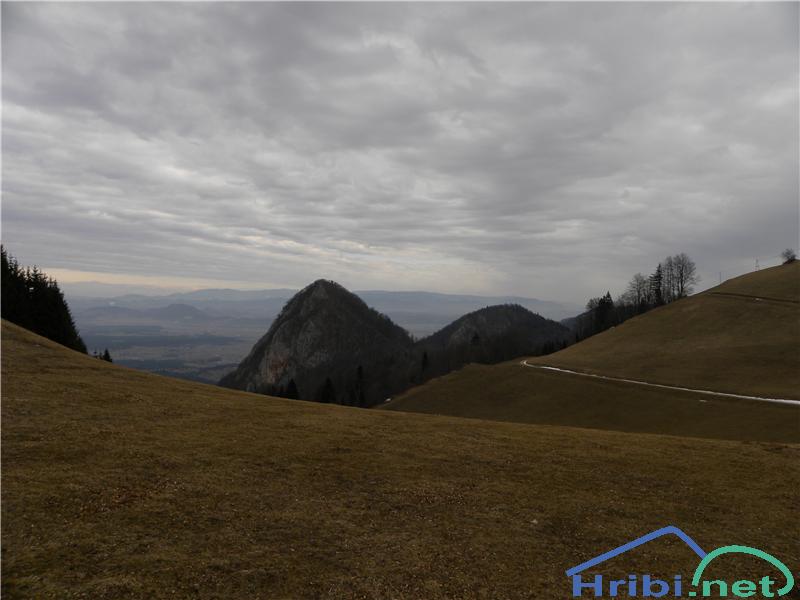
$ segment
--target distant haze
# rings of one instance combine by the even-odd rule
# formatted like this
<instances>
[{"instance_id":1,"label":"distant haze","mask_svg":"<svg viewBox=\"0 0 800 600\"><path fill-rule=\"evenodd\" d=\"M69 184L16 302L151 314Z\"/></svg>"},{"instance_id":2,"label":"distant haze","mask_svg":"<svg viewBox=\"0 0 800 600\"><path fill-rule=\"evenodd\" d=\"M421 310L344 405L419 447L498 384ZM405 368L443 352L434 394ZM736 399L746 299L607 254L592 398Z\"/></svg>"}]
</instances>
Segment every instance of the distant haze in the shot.
<instances>
[{"instance_id":1,"label":"distant haze","mask_svg":"<svg viewBox=\"0 0 800 600\"><path fill-rule=\"evenodd\" d=\"M63 283L99 282L97 297L144 290L157 293L204 288L299 288L322 276L354 289L386 289L532 297L581 305L608 289L618 294L635 271L650 272L664 256L686 251L696 262L705 287L760 265L776 265L781 249L798 244L798 71L798 3L2 3L3 130L2 205L3 243L25 264L36 263Z\"/></svg>"},{"instance_id":2,"label":"distant haze","mask_svg":"<svg viewBox=\"0 0 800 600\"><path fill-rule=\"evenodd\" d=\"M109 349L118 364L185 378L215 383L238 364L270 327L272 322L298 290L282 289L246 291L224 290L204 290L160 296L131 294L113 297L95 297L66 294L75 322L90 351ZM576 315L581 307L528 298L449 295L419 292L360 291L356 293L369 306L387 315L417 338L429 336L468 313L493 305L517 304L548 318L557 320ZM96 283L84 290L99 289Z\"/></svg>"}]
</instances>

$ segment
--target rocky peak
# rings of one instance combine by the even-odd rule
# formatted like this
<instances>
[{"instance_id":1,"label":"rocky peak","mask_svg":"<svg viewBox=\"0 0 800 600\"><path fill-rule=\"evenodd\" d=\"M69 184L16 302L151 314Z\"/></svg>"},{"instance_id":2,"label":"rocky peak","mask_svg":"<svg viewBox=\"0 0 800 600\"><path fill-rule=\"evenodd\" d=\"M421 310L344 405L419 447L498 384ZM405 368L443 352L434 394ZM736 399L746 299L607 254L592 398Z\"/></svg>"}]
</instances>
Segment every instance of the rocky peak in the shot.
<instances>
[{"instance_id":1,"label":"rocky peak","mask_svg":"<svg viewBox=\"0 0 800 600\"><path fill-rule=\"evenodd\" d=\"M333 281L320 279L306 287L289 300L264 337L257 343L235 371L223 378L221 385L265 394L361 406L373 405L428 378L449 372L470 362L492 363L520 356L537 354L561 346L568 337L568 329L516 305L492 306L468 314L431 336L415 343L406 331L370 307L360 298Z\"/></svg>"},{"instance_id":2,"label":"rocky peak","mask_svg":"<svg viewBox=\"0 0 800 600\"><path fill-rule=\"evenodd\" d=\"M293 381L300 399L316 400L333 397L342 403L370 404L379 401L394 377L389 368L393 361L405 361L413 346L409 335L387 317L370 308L357 296L335 282L320 279L298 292L286 305L268 331L234 372L222 379L222 385L269 394L284 395Z\"/></svg>"}]
</instances>

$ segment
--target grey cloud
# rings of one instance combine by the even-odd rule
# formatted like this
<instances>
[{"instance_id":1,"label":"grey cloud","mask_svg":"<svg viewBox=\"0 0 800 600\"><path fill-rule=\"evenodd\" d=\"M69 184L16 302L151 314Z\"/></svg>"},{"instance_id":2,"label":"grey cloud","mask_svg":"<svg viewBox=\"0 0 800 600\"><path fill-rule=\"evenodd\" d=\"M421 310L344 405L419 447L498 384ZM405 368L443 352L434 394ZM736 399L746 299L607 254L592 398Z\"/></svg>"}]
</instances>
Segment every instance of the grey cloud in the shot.
<instances>
[{"instance_id":1,"label":"grey cloud","mask_svg":"<svg viewBox=\"0 0 800 600\"><path fill-rule=\"evenodd\" d=\"M705 278L743 273L757 256L773 255L798 241L798 6L794 4L614 3L457 4L207 3L3 3L3 241L24 260L56 268L128 274L218 279L297 287L318 276L335 277L351 287L514 293L579 302L608 288L620 290L631 273L649 269L666 254L684 250L695 257Z\"/></svg>"}]
</instances>

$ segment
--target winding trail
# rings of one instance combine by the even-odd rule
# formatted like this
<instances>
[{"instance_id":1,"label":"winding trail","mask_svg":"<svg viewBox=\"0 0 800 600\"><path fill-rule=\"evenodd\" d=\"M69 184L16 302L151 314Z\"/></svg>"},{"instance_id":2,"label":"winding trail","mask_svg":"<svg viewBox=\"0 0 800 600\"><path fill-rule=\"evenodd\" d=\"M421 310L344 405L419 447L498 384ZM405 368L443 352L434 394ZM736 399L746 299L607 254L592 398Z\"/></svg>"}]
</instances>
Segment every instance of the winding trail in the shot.
<instances>
[{"instance_id":1,"label":"winding trail","mask_svg":"<svg viewBox=\"0 0 800 600\"><path fill-rule=\"evenodd\" d=\"M788 304L795 305L800 304L800 300L796 300L784 298L778 298L762 296L757 296L739 293L729 292L708 292L708 295L717 296L728 297L736 299L749 299L761 302L764 301L774 303Z\"/></svg>"},{"instance_id":2,"label":"winding trail","mask_svg":"<svg viewBox=\"0 0 800 600\"><path fill-rule=\"evenodd\" d=\"M651 387L691 392L708 395L750 400L778 403L800 406L800 400L761 397L689 388L647 382L622 378L612 377L580 372L571 370L548 366L530 364L525 360L521 360L520 365L526 367L558 372L604 380L621 382Z\"/></svg>"}]
</instances>

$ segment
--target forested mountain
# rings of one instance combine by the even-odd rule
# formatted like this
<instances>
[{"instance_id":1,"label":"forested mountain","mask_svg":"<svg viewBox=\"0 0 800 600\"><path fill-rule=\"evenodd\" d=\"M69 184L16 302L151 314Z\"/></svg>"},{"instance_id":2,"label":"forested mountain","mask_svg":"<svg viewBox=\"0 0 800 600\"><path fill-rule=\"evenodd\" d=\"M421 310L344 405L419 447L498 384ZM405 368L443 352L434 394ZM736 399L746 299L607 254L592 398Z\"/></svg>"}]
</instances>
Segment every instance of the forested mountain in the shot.
<instances>
[{"instance_id":1,"label":"forested mountain","mask_svg":"<svg viewBox=\"0 0 800 600\"><path fill-rule=\"evenodd\" d=\"M385 316L372 309L359 297L332 281L319 280L302 290L288 302L269 330L237 368L221 380L221 385L238 389L307 400L362 406L371 406L414 385L472 362L493 363L519 356L545 353L562 347L570 335L566 328L516 305L504 305L484 308L463 317L431 336L415 342L408 333Z\"/></svg>"},{"instance_id":2,"label":"forested mountain","mask_svg":"<svg viewBox=\"0 0 800 600\"><path fill-rule=\"evenodd\" d=\"M487 307L464 316L432 335L417 342L417 353L421 354L420 367L425 379L444 374L470 363L492 364L522 356L548 354L566 346L570 337L570 331L564 326L533 313L518 305L510 304Z\"/></svg>"},{"instance_id":3,"label":"forested mountain","mask_svg":"<svg viewBox=\"0 0 800 600\"><path fill-rule=\"evenodd\" d=\"M2 318L79 352L86 353L86 347L75 326L68 306L56 281L45 274L36 267L26 268L21 267L15 258L7 254L5 248L0 247L2 266Z\"/></svg>"}]
</instances>

